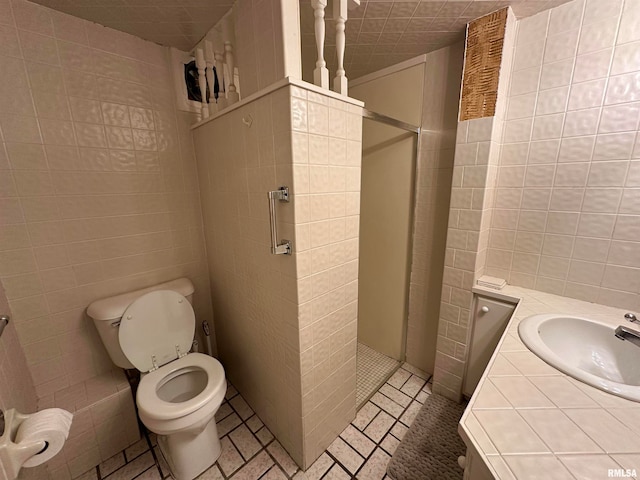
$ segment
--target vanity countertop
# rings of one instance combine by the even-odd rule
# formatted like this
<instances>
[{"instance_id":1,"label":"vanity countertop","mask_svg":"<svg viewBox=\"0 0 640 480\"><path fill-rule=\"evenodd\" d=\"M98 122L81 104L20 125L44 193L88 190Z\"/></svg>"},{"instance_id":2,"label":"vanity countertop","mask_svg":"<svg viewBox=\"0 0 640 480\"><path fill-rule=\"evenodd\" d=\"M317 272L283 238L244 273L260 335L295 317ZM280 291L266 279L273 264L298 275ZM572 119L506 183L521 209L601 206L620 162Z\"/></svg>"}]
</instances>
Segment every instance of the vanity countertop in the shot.
<instances>
[{"instance_id":1,"label":"vanity countertop","mask_svg":"<svg viewBox=\"0 0 640 480\"><path fill-rule=\"evenodd\" d=\"M633 472L640 476L640 404L604 392L572 378L547 364L529 350L520 340L517 330L520 321L533 314L556 313L588 317L615 325L630 324L623 318L624 310L517 287L507 286L500 291L474 287L474 293L519 303L460 421L459 432L467 444L474 447L493 475L500 479L606 479L614 476L633 477Z\"/></svg>"}]
</instances>

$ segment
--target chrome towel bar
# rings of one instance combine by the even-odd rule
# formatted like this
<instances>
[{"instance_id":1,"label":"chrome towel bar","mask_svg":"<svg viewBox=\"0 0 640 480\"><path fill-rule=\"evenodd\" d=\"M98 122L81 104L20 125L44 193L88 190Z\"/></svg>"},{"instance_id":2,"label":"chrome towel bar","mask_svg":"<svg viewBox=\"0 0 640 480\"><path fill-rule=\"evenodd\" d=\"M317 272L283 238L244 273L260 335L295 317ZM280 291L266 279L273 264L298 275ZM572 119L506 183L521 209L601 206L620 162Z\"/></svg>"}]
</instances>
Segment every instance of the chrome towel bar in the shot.
<instances>
[{"instance_id":1,"label":"chrome towel bar","mask_svg":"<svg viewBox=\"0 0 640 480\"><path fill-rule=\"evenodd\" d=\"M270 221L271 243L271 253L277 255L292 255L292 250L291 241L283 239L281 243L278 243L276 206L275 201L278 200L282 202L289 202L289 190L287 186L283 186L277 190L268 192Z\"/></svg>"}]
</instances>

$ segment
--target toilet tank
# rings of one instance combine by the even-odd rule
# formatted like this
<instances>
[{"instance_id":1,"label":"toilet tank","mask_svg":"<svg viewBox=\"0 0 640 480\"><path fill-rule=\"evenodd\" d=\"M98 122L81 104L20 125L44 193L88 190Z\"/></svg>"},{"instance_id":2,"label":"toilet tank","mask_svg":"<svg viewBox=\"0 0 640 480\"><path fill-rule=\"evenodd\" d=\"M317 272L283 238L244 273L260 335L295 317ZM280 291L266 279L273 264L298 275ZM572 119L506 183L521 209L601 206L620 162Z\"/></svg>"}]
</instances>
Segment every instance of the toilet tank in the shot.
<instances>
[{"instance_id":1,"label":"toilet tank","mask_svg":"<svg viewBox=\"0 0 640 480\"><path fill-rule=\"evenodd\" d=\"M143 295L153 291L162 290L171 290L185 296L191 304L195 285L187 278L180 278L172 281L163 283L146 288L94 301L87 307L87 314L93 321L104 345L114 364L122 368L130 369L134 368L122 351L119 341L119 323L123 314L131 303Z\"/></svg>"}]
</instances>

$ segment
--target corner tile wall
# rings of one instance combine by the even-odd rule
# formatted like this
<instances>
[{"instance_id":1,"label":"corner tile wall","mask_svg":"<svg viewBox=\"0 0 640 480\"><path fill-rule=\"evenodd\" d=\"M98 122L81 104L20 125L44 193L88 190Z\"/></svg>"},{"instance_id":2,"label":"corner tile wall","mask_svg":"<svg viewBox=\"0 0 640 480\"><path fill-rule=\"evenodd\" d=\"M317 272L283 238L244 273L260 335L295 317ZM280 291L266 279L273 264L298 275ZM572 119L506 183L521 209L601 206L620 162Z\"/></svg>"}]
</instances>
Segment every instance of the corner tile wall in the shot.
<instances>
[{"instance_id":1,"label":"corner tile wall","mask_svg":"<svg viewBox=\"0 0 640 480\"><path fill-rule=\"evenodd\" d=\"M114 368L84 310L94 300L186 275L196 283L195 308L199 318L212 318L194 154L188 126L192 119L176 111L166 48L29 2L0 0L0 104L0 274L14 317L14 323L38 396L50 403L54 393Z\"/></svg>"},{"instance_id":2,"label":"corner tile wall","mask_svg":"<svg viewBox=\"0 0 640 480\"><path fill-rule=\"evenodd\" d=\"M208 121L193 130L197 154L215 319L221 357L229 378L298 464L306 468L316 459L355 416L355 373L358 253L359 188L361 149L361 118L357 106L304 87L286 85ZM278 238L293 241L293 256L271 255L267 191L290 186L291 202L277 202Z\"/></svg>"},{"instance_id":3,"label":"corner tile wall","mask_svg":"<svg viewBox=\"0 0 640 480\"><path fill-rule=\"evenodd\" d=\"M291 101L293 180L295 199L295 224L300 354L302 382L302 405L304 444L303 467L307 469L355 417L359 236L360 190L362 151L362 119L360 102L318 92L317 88L293 88Z\"/></svg>"},{"instance_id":4,"label":"corner tile wall","mask_svg":"<svg viewBox=\"0 0 640 480\"><path fill-rule=\"evenodd\" d=\"M406 361L427 372L434 372L434 353L437 342L442 279L445 259L442 254L445 249L447 230L440 227L446 225L451 192L450 188L453 172L456 131L464 49L465 45L461 43L426 54L422 117L421 129L428 130L421 134L420 147L416 169L416 183L408 321L407 326ZM431 348L425 348L425 344L431 344Z\"/></svg>"},{"instance_id":5,"label":"corner tile wall","mask_svg":"<svg viewBox=\"0 0 640 480\"><path fill-rule=\"evenodd\" d=\"M507 15L495 111L495 116L468 120L459 123L457 132L445 260L435 365L433 391L456 401L460 400L471 329L470 313L473 297L471 290L477 279L485 273L488 243L493 211L495 187L498 176L498 163L506 103L505 99L510 76L512 58L511 51L515 41L516 21L510 8Z\"/></svg>"},{"instance_id":6,"label":"corner tile wall","mask_svg":"<svg viewBox=\"0 0 640 480\"><path fill-rule=\"evenodd\" d=\"M5 411L13 407L23 413L30 413L35 411L37 406L37 398L25 356L22 350L13 321L10 321L0 337L0 410ZM0 314L12 316L9 307L1 282L0 285Z\"/></svg>"},{"instance_id":7,"label":"corner tile wall","mask_svg":"<svg viewBox=\"0 0 640 480\"><path fill-rule=\"evenodd\" d=\"M640 309L640 146L638 127L640 113L640 4L634 0L576 0L519 22L503 147L500 157L500 171L488 252L487 273L504 278L511 284L634 310Z\"/></svg>"},{"instance_id":8,"label":"corner tile wall","mask_svg":"<svg viewBox=\"0 0 640 480\"><path fill-rule=\"evenodd\" d=\"M0 412L6 415L7 409L15 409L21 413L29 414L37 411L37 398L31 375L29 371L25 356L19 341L13 320L10 320L0 336ZM36 468L20 471L19 479L28 479L48 478L48 465L43 465ZM2 283L0 281L0 315L12 316ZM10 480L7 474L0 462L0 480Z\"/></svg>"}]
</instances>

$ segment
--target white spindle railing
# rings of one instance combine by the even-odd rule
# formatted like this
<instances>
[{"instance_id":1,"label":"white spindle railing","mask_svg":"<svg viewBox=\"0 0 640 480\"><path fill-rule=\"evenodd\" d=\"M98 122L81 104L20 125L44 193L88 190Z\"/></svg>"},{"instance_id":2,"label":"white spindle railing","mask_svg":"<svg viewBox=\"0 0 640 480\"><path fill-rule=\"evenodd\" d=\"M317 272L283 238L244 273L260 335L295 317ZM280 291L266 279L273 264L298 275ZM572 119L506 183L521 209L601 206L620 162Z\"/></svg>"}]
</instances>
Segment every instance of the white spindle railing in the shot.
<instances>
[{"instance_id":1,"label":"white spindle railing","mask_svg":"<svg viewBox=\"0 0 640 480\"><path fill-rule=\"evenodd\" d=\"M216 73L218 77L218 83L220 90L218 93L218 99L216 100L218 108L218 111L223 110L227 107L227 87L224 80L224 45L222 42L222 37L219 32L215 32L213 39L213 45L214 65L216 68Z\"/></svg>"},{"instance_id":2,"label":"white spindle railing","mask_svg":"<svg viewBox=\"0 0 640 480\"><path fill-rule=\"evenodd\" d=\"M324 56L325 26L325 14L324 12L327 5L327 0L311 0L311 5L314 11L314 27L317 51L317 56L316 67L314 70L314 83L322 88L329 89L329 75ZM343 0L335 0L339 2Z\"/></svg>"},{"instance_id":3,"label":"white spindle railing","mask_svg":"<svg viewBox=\"0 0 640 480\"><path fill-rule=\"evenodd\" d=\"M198 74L198 85L202 94L201 107L198 112L201 119L207 118L211 115L221 111L229 105L239 101L240 97L236 82L234 54L233 46L235 39L233 25L233 19L230 14L222 23L222 33L217 27L208 33L206 38L195 47L192 53L195 57ZM216 96L216 80L218 86L217 99ZM207 86L209 95L207 99Z\"/></svg>"},{"instance_id":4,"label":"white spindle railing","mask_svg":"<svg viewBox=\"0 0 640 480\"><path fill-rule=\"evenodd\" d=\"M200 105L192 103L192 108L197 107L200 118L206 118L239 101L238 77L235 71L235 59L234 50L235 38L233 13L231 11L218 23L194 49L191 54L195 56L198 75L198 83L202 96ZM335 23L335 38L337 66L333 83L329 79L329 72L325 58L325 11L329 0L311 0L314 17L314 27L317 55L313 76L315 84L324 89L331 89L342 95L348 95L348 81L344 64L346 41L346 25L348 18L348 10L360 5L360 0L334 0L331 14ZM207 86L209 94L207 97Z\"/></svg>"},{"instance_id":5,"label":"white spindle railing","mask_svg":"<svg viewBox=\"0 0 640 480\"><path fill-rule=\"evenodd\" d=\"M337 71L334 80L333 87L334 91L343 95L347 95L348 85L348 81L345 73L344 66L345 38L345 26L347 19L347 0L336 0L334 3L334 15L336 34Z\"/></svg>"},{"instance_id":6,"label":"white spindle railing","mask_svg":"<svg viewBox=\"0 0 640 480\"><path fill-rule=\"evenodd\" d=\"M338 93L344 95L348 95L348 81L344 67L344 58L346 41L345 32L346 24L348 17L348 9L357 7L360 3L360 0L334 0L333 9L333 18L335 22L336 39L337 70L333 82L333 90ZM325 26L325 9L327 5L327 0L311 0L311 5L314 11L314 27L317 52L316 68L314 70L314 83L322 88L329 89L329 75L324 56Z\"/></svg>"},{"instance_id":7,"label":"white spindle railing","mask_svg":"<svg viewBox=\"0 0 640 480\"><path fill-rule=\"evenodd\" d=\"M225 49L225 62L227 66L228 70L228 81L227 100L230 105L238 101L239 101L239 94L237 91L234 81L234 69L235 69L233 53L233 48L231 42L225 41L224 47Z\"/></svg>"},{"instance_id":8,"label":"white spindle railing","mask_svg":"<svg viewBox=\"0 0 640 480\"><path fill-rule=\"evenodd\" d=\"M212 42L209 40L204 40L205 50L206 74L207 83L209 88L209 113L216 113L217 109L217 105L215 97L215 82L214 63L215 59Z\"/></svg>"},{"instance_id":9,"label":"white spindle railing","mask_svg":"<svg viewBox=\"0 0 640 480\"><path fill-rule=\"evenodd\" d=\"M230 15L223 24L224 49L225 55L224 59L228 70L228 79L227 100L230 105L239 101L239 97L234 80L235 65L234 60L232 40L235 36L233 19Z\"/></svg>"},{"instance_id":10,"label":"white spindle railing","mask_svg":"<svg viewBox=\"0 0 640 480\"><path fill-rule=\"evenodd\" d=\"M204 52L202 48L198 47L195 52L196 61L196 65L198 73L198 79L199 87L201 95L201 105L202 103L201 112L202 118L209 118L209 109L207 97L206 61L205 61Z\"/></svg>"}]
</instances>

